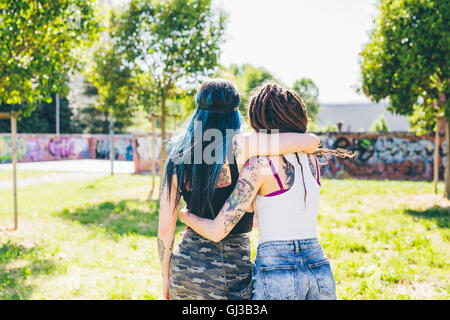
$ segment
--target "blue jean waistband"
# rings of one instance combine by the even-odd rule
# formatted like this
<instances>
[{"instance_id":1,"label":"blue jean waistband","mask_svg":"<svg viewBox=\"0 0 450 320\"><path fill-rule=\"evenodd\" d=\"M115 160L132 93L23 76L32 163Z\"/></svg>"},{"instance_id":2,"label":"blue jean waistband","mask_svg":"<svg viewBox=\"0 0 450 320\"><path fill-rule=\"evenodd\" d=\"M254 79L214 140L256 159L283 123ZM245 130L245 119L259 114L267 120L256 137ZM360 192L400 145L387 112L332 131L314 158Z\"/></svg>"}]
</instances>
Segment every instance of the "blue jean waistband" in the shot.
<instances>
[{"instance_id":1,"label":"blue jean waistband","mask_svg":"<svg viewBox=\"0 0 450 320\"><path fill-rule=\"evenodd\" d=\"M291 240L269 241L262 243L258 245L258 251L268 249L283 250L310 249L308 248L320 247L320 244L318 238L310 238L312 239Z\"/></svg>"}]
</instances>

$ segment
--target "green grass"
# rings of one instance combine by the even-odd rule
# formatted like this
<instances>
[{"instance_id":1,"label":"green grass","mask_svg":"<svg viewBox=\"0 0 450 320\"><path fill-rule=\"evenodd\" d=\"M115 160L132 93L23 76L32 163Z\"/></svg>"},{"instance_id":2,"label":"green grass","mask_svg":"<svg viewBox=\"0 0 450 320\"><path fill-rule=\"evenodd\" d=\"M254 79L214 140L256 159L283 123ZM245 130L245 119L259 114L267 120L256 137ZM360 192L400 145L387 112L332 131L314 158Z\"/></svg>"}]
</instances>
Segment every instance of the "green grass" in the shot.
<instances>
[{"instance_id":1,"label":"green grass","mask_svg":"<svg viewBox=\"0 0 450 320\"><path fill-rule=\"evenodd\" d=\"M37 177L51 173L52 172L40 170L27 170L19 169L21 170L17 170L17 178L20 179L33 178ZM3 181L11 180L12 182L13 174L12 169L0 169L0 182Z\"/></svg>"},{"instance_id":2,"label":"green grass","mask_svg":"<svg viewBox=\"0 0 450 320\"><path fill-rule=\"evenodd\" d=\"M118 175L112 177L35 185L19 188L19 231L0 231L0 299L157 299L161 297L162 287L156 240L159 203L155 200L147 201L152 177L133 175ZM417 182L344 180L325 180L322 190L319 220L319 238L331 262L336 281L338 299L449 299L449 272L450 233L449 228L450 202L433 195L432 183ZM12 191L3 189L0 193L0 226L12 225ZM252 235L252 256L254 259L257 236L257 230ZM177 242L184 227L180 223L177 227Z\"/></svg>"},{"instance_id":3,"label":"green grass","mask_svg":"<svg viewBox=\"0 0 450 320\"><path fill-rule=\"evenodd\" d=\"M322 193L321 214L319 218L319 233L324 249L331 261L337 284L337 295L343 299L448 299L450 294L449 279L449 240L450 202L432 194L433 188L431 183L420 182L343 180L326 181ZM440 185L441 192L444 185Z\"/></svg>"}]
</instances>

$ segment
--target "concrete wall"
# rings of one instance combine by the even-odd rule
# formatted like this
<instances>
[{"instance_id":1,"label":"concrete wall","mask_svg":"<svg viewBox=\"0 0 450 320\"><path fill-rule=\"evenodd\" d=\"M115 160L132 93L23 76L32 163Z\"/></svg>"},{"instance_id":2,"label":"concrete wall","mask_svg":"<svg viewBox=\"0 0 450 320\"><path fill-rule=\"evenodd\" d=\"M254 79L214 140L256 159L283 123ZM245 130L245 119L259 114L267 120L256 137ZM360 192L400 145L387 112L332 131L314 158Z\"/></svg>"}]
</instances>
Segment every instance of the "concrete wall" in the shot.
<instances>
[{"instance_id":1,"label":"concrete wall","mask_svg":"<svg viewBox=\"0 0 450 320\"><path fill-rule=\"evenodd\" d=\"M349 177L371 179L419 180L424 180L431 181L433 178L433 156L435 147L434 136L422 136L418 137L413 133L395 133L379 134L357 133L337 133L333 134L321 134L320 137L324 148L330 148L334 149L339 147L359 153L354 159L349 160L337 159L331 156L329 160L329 165L324 168L323 175L326 177ZM440 179L443 179L445 167L445 139L442 134L439 149L439 171Z\"/></svg>"},{"instance_id":2,"label":"concrete wall","mask_svg":"<svg viewBox=\"0 0 450 320\"><path fill-rule=\"evenodd\" d=\"M19 162L45 161L71 159L69 160L82 159L109 159L110 142L108 135L67 135L41 134L18 134L18 150L17 154ZM124 160L133 161L133 136L129 135L116 135L114 140L115 152L115 158L118 160ZM0 163L11 162L11 135L7 134L0 134Z\"/></svg>"},{"instance_id":3,"label":"concrete wall","mask_svg":"<svg viewBox=\"0 0 450 320\"><path fill-rule=\"evenodd\" d=\"M340 147L357 153L356 159L346 160L329 157L329 164L323 168L323 176L333 178L344 178L349 177L369 179L424 180L432 181L433 177L433 156L435 145L433 136L424 136L418 137L411 133L389 133L385 134L363 133L321 133L319 136L325 148L334 149ZM18 134L18 162L74 159L109 159L109 152L110 144L108 135L57 135L47 134ZM135 173L149 173L155 160L156 172L159 173L161 136L156 137L155 155L152 150L152 137L148 134L138 135L115 135L115 159L120 160L135 161ZM11 137L7 134L0 134L0 162L11 162ZM445 167L445 139L442 135L439 147L439 176L443 179Z\"/></svg>"}]
</instances>

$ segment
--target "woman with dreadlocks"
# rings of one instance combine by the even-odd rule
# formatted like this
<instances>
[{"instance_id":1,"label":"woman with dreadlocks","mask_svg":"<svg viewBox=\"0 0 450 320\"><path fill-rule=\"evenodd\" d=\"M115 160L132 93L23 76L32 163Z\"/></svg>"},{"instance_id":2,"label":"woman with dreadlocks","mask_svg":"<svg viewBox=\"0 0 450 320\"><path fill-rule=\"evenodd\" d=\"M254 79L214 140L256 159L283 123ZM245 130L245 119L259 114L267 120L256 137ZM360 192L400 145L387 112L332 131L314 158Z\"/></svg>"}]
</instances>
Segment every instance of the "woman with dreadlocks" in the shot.
<instances>
[{"instance_id":1,"label":"woman with dreadlocks","mask_svg":"<svg viewBox=\"0 0 450 320\"><path fill-rule=\"evenodd\" d=\"M293 153L277 156L251 157L241 171L235 188L214 220L203 219L188 210L181 210L180 219L199 234L213 241L221 241L241 220L246 210L253 205L257 217L259 232L259 242L253 272L253 286L252 299L336 299L335 284L329 261L322 250L316 234L316 228L319 205L319 195L321 186L319 165L317 155L331 154L343 158L351 158L355 156L342 149L330 150L323 148L311 153L305 152ZM272 82L265 85L252 99L249 106L249 117L252 128L256 131L264 129L269 131L306 133L308 118L306 108L302 100L295 92L281 88Z\"/></svg>"},{"instance_id":2,"label":"woman with dreadlocks","mask_svg":"<svg viewBox=\"0 0 450 320\"><path fill-rule=\"evenodd\" d=\"M241 219L223 240L216 243L204 238L191 229L187 229L175 251L173 244L179 202L182 197L188 208L199 216L208 219L214 219L235 187L239 176L239 171L249 158L258 155L271 155L298 151L313 152L317 149L320 141L315 135L307 133L281 133L277 135L253 132L245 134L243 128L244 122L237 108L240 102L239 94L236 88L229 80L213 79L203 83L199 89L196 97L197 107L184 135L180 136L167 161L163 178L160 199L160 207L157 244L162 268L163 282L163 296L167 299L229 299L233 292L251 283L252 265L250 259L250 243L249 236L253 223L253 212L243 213ZM249 148L259 144L261 148Z\"/></svg>"}]
</instances>

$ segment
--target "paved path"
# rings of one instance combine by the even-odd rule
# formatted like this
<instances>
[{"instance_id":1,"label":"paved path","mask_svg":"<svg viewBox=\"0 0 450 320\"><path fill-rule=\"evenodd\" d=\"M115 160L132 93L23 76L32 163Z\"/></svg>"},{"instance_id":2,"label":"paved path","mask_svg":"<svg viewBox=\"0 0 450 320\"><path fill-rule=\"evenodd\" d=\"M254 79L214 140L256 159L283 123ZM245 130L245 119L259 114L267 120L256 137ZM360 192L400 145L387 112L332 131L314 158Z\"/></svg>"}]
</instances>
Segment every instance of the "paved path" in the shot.
<instances>
[{"instance_id":1,"label":"paved path","mask_svg":"<svg viewBox=\"0 0 450 320\"><path fill-rule=\"evenodd\" d=\"M110 175L110 160L63 160L61 161L29 162L17 163L17 171L23 170L50 171L52 172L50 173L22 179L18 179L18 188L34 184L43 183L65 181L85 179L100 177ZM115 174L129 174L134 173L134 163L131 161L114 161L113 169ZM13 187L13 183L12 180L0 180L0 189L8 189ZM6 164L0 164L0 170L12 170L12 166L11 162Z\"/></svg>"},{"instance_id":2,"label":"paved path","mask_svg":"<svg viewBox=\"0 0 450 320\"><path fill-rule=\"evenodd\" d=\"M110 173L110 160L62 160L60 161L25 162L17 163L17 169L33 170L56 171L98 173ZM134 162L130 161L114 161L114 173L134 173ZM12 170L12 163L6 163L4 164L0 164L0 169Z\"/></svg>"}]
</instances>

